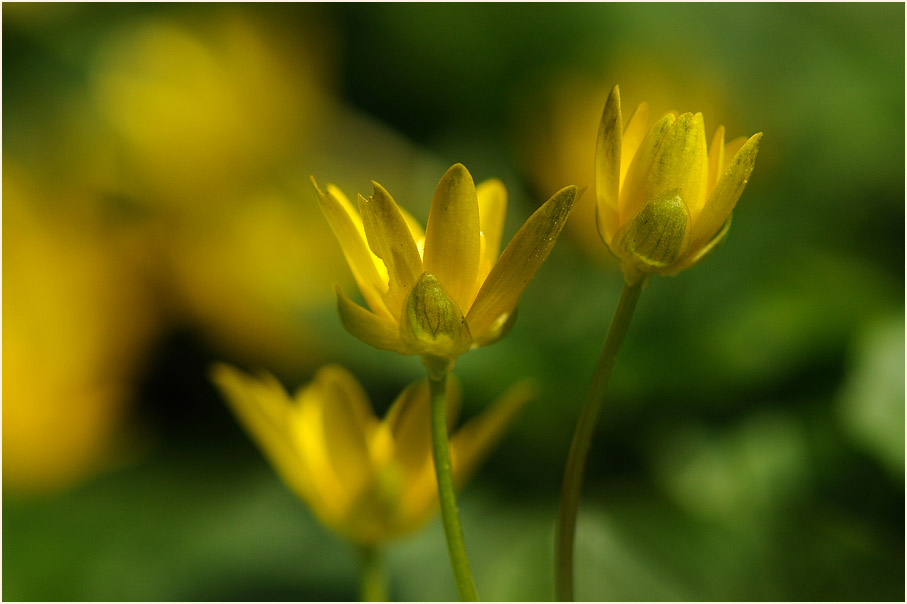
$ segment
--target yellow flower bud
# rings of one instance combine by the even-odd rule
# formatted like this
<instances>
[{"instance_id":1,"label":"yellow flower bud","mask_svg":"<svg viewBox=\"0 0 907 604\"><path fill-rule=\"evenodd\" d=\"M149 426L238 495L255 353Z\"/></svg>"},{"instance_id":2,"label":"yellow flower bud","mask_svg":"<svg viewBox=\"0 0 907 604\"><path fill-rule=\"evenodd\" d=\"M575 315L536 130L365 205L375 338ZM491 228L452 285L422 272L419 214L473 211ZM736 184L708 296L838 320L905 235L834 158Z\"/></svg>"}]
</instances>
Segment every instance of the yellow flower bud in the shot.
<instances>
[{"instance_id":1,"label":"yellow flower bud","mask_svg":"<svg viewBox=\"0 0 907 604\"><path fill-rule=\"evenodd\" d=\"M596 150L595 177L597 220L600 235L621 264L627 283L635 283L648 274L674 274L697 263L719 243L727 233L732 211L752 172L762 133L725 143L723 126L718 128L710 148L707 149L703 117L700 113L666 114L647 129L647 107L642 103L624 127L621 112L619 90L615 85L607 100L600 124Z\"/></svg>"}]
</instances>

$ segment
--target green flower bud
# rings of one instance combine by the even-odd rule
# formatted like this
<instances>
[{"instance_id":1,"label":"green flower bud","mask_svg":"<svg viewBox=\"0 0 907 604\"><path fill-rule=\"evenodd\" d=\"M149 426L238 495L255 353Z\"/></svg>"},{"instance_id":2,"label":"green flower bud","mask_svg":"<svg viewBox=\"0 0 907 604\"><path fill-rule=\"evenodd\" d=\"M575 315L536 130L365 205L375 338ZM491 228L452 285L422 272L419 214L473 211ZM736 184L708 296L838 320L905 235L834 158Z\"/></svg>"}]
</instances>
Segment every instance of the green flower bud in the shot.
<instances>
[{"instance_id":1,"label":"green flower bud","mask_svg":"<svg viewBox=\"0 0 907 604\"><path fill-rule=\"evenodd\" d=\"M440 281L430 273L424 272L411 290L404 305L400 326L400 335L405 344L417 354L427 357L437 357L445 359L453 359L470 348L473 339L460 308L444 289Z\"/></svg>"},{"instance_id":2,"label":"green flower bud","mask_svg":"<svg viewBox=\"0 0 907 604\"><path fill-rule=\"evenodd\" d=\"M689 210L678 192L673 191L664 198L647 203L634 218L628 222L615 237L623 257L638 269L644 272L666 272L671 270L677 260L686 254L690 245L691 235Z\"/></svg>"}]
</instances>

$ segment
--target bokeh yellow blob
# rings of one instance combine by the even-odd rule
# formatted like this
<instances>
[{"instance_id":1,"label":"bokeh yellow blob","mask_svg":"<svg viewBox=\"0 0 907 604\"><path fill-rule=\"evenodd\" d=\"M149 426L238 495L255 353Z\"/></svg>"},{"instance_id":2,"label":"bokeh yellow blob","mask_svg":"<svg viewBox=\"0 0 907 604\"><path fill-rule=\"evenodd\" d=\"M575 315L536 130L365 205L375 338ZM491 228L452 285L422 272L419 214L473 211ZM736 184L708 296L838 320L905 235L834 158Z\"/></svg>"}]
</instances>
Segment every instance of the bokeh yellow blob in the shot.
<instances>
[{"instance_id":1,"label":"bokeh yellow blob","mask_svg":"<svg viewBox=\"0 0 907 604\"><path fill-rule=\"evenodd\" d=\"M102 468L116 464L117 430L123 420L154 316L143 287L115 241L101 235L99 224L87 213L81 215L65 209L48 212L51 202L25 181L29 179L4 160L3 319L3 486L12 491L43 492L63 488Z\"/></svg>"}]
</instances>

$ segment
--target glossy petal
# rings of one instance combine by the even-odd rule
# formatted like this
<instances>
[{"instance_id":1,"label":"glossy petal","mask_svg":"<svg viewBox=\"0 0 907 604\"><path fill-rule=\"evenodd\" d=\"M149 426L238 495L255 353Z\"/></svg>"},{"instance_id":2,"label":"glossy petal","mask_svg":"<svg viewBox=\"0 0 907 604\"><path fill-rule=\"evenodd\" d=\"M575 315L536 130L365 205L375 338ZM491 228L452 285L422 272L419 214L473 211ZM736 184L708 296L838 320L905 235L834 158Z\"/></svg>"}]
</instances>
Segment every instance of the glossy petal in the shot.
<instances>
[{"instance_id":1,"label":"glossy petal","mask_svg":"<svg viewBox=\"0 0 907 604\"><path fill-rule=\"evenodd\" d=\"M735 155L717 183L708 201L696 221L691 246L691 250L697 250L711 240L728 219L742 192L753 170L762 134L758 133L750 138Z\"/></svg>"},{"instance_id":2,"label":"glossy petal","mask_svg":"<svg viewBox=\"0 0 907 604\"><path fill-rule=\"evenodd\" d=\"M575 186L569 186L558 192L534 213L517 233L508 245L486 279L466 317L471 333L476 340L481 339L484 332L497 323L503 323L509 314L513 313L521 294L552 249L576 199L577 190Z\"/></svg>"},{"instance_id":3,"label":"glossy petal","mask_svg":"<svg viewBox=\"0 0 907 604\"><path fill-rule=\"evenodd\" d=\"M258 380L232 367L218 363L211 369L211 379L219 388L239 422L247 430L286 484L301 497L308 499L312 493L312 482L308 469L288 430L290 424L291 404L288 395L272 376L265 374L262 380Z\"/></svg>"},{"instance_id":4,"label":"glossy petal","mask_svg":"<svg viewBox=\"0 0 907 604\"><path fill-rule=\"evenodd\" d=\"M495 342L508 334L516 322L519 312L519 307L515 307L513 311L502 316L494 323L473 340L473 347L476 348L488 345Z\"/></svg>"},{"instance_id":5,"label":"glossy petal","mask_svg":"<svg viewBox=\"0 0 907 604\"><path fill-rule=\"evenodd\" d=\"M455 164L444 174L435 191L427 224L423 263L424 269L439 279L448 293L462 309L469 308L475 294L480 252L480 221L478 201L473 178L462 164Z\"/></svg>"},{"instance_id":6,"label":"glossy petal","mask_svg":"<svg viewBox=\"0 0 907 604\"><path fill-rule=\"evenodd\" d=\"M600 122L596 144L594 177L597 206L597 218L599 231L607 242L610 242L618 226L617 213L621 169L623 125L621 115L619 89L616 85L611 91L607 99Z\"/></svg>"},{"instance_id":7,"label":"glossy petal","mask_svg":"<svg viewBox=\"0 0 907 604\"><path fill-rule=\"evenodd\" d=\"M387 318L391 318L383 300L383 294L387 289L387 277L379 274L372 254L364 238L360 218L346 198L329 184L327 192L321 191L313 177L311 179L320 207L339 243L360 290L371 308L378 314Z\"/></svg>"},{"instance_id":8,"label":"glossy petal","mask_svg":"<svg viewBox=\"0 0 907 604\"><path fill-rule=\"evenodd\" d=\"M502 236L508 201L506 188L499 179L489 179L479 184L476 189L479 212L479 221L482 246L480 260L480 267L477 281L482 282L499 256Z\"/></svg>"},{"instance_id":9,"label":"glossy petal","mask_svg":"<svg viewBox=\"0 0 907 604\"><path fill-rule=\"evenodd\" d=\"M359 196L360 211L369 247L386 265L389 277L389 289L384 299L391 315L397 317L402 305L402 301L422 272L422 262L410 230L396 203L387 191L379 184L373 181L374 193L369 199Z\"/></svg>"},{"instance_id":10,"label":"glossy petal","mask_svg":"<svg viewBox=\"0 0 907 604\"><path fill-rule=\"evenodd\" d=\"M635 215L647 202L644 197L648 173L654 162L656 155L673 123L676 119L672 114L666 114L654 124L642 141L629 166L620 195L618 206L619 219L621 224Z\"/></svg>"},{"instance_id":11,"label":"glossy petal","mask_svg":"<svg viewBox=\"0 0 907 604\"><path fill-rule=\"evenodd\" d=\"M335 286L338 311L342 323L347 331L355 337L369 345L384 350L406 354L413 354L400 340L399 327L397 323L373 313L355 303L346 296L339 287Z\"/></svg>"},{"instance_id":12,"label":"glossy petal","mask_svg":"<svg viewBox=\"0 0 907 604\"><path fill-rule=\"evenodd\" d=\"M455 482L459 485L464 483L472 474L478 465L487 455L491 449L502 437L516 415L535 394L535 388L524 382L513 387L487 410L461 427L451 439L451 448L452 466Z\"/></svg>"}]
</instances>

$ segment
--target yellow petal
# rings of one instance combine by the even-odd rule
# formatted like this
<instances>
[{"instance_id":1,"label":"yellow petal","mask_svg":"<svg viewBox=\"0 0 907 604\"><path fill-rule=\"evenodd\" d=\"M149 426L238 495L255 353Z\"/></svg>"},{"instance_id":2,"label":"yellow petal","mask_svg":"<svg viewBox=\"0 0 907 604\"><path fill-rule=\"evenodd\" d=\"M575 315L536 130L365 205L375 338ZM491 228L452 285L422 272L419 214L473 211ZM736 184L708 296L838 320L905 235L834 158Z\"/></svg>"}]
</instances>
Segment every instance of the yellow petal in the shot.
<instances>
[{"instance_id":1,"label":"yellow petal","mask_svg":"<svg viewBox=\"0 0 907 604\"><path fill-rule=\"evenodd\" d=\"M694 224L693 237L691 244L691 251L695 253L715 236L717 232L726 222L738 200L753 170L762 134L758 133L750 138L735 155L717 183L715 188Z\"/></svg>"},{"instance_id":2,"label":"yellow petal","mask_svg":"<svg viewBox=\"0 0 907 604\"><path fill-rule=\"evenodd\" d=\"M711 191L708 187L709 181L709 168L708 147L705 135L705 130L703 118L701 113L697 113L694 117L698 118L700 130L699 145L699 152L701 155L699 165L699 180L695 197L695 201L691 203L691 217L695 217L704 205Z\"/></svg>"},{"instance_id":3,"label":"yellow petal","mask_svg":"<svg viewBox=\"0 0 907 604\"><path fill-rule=\"evenodd\" d=\"M241 425L246 429L285 483L301 498L309 501L313 493L309 470L289 431L291 410L289 397L277 381L270 375L264 375L262 380L258 380L232 367L217 363L210 372L212 382L217 385Z\"/></svg>"},{"instance_id":4,"label":"yellow petal","mask_svg":"<svg viewBox=\"0 0 907 604\"><path fill-rule=\"evenodd\" d=\"M724 163L724 157L725 147L724 140L725 130L723 126L719 126L714 135L709 151L709 175L707 185L707 191L709 195L713 190L720 174Z\"/></svg>"},{"instance_id":5,"label":"yellow petal","mask_svg":"<svg viewBox=\"0 0 907 604\"><path fill-rule=\"evenodd\" d=\"M293 411L288 420L289 429L293 434L302 457L309 469L314 494L308 501L313 512L326 524L338 530L342 530L353 496L335 470L331 461L326 432L323 425L323 414L325 406L324 392L314 381L296 392Z\"/></svg>"},{"instance_id":6,"label":"yellow petal","mask_svg":"<svg viewBox=\"0 0 907 604\"><path fill-rule=\"evenodd\" d=\"M656 155L673 123L677 119L671 114L664 114L651 128L642 141L628 168L620 193L618 208L619 221L622 224L637 213L647 202L644 197L647 177Z\"/></svg>"},{"instance_id":7,"label":"yellow petal","mask_svg":"<svg viewBox=\"0 0 907 604\"><path fill-rule=\"evenodd\" d=\"M507 192L503 183L497 179L489 179L479 184L476 189L479 212L479 223L482 241L481 263L477 283L482 282L499 256L502 236L508 201Z\"/></svg>"},{"instance_id":8,"label":"yellow petal","mask_svg":"<svg viewBox=\"0 0 907 604\"><path fill-rule=\"evenodd\" d=\"M470 477L477 467L503 435L518 412L534 395L536 389L524 382L514 386L489 409L465 424L451 439L451 447L452 467L455 481L458 486L463 484Z\"/></svg>"},{"instance_id":9,"label":"yellow petal","mask_svg":"<svg viewBox=\"0 0 907 604\"><path fill-rule=\"evenodd\" d=\"M406 354L413 354L400 339L398 323L377 315L363 308L348 298L339 287L335 285L338 311L342 324L349 333L360 340L376 348Z\"/></svg>"},{"instance_id":10,"label":"yellow petal","mask_svg":"<svg viewBox=\"0 0 907 604\"><path fill-rule=\"evenodd\" d=\"M384 421L392 432L395 444L394 458L402 467L408 478L422 471L424 466L430 462L431 456L430 414L429 388L427 381L422 381L406 388L397 398L388 412Z\"/></svg>"},{"instance_id":11,"label":"yellow petal","mask_svg":"<svg viewBox=\"0 0 907 604\"><path fill-rule=\"evenodd\" d=\"M729 142L725 145L724 154L721 170L719 176L726 170L729 164L735 156L747 141L749 139L745 136L741 136Z\"/></svg>"},{"instance_id":12,"label":"yellow petal","mask_svg":"<svg viewBox=\"0 0 907 604\"><path fill-rule=\"evenodd\" d=\"M329 182L326 186L326 192L334 196L342 205L358 231L374 267L379 276L380 284L379 291L383 292L387 290L388 277L386 268L383 261L374 254L368 246L364 228L361 218L356 208L339 188ZM406 213L401 210L406 219Z\"/></svg>"},{"instance_id":13,"label":"yellow petal","mask_svg":"<svg viewBox=\"0 0 907 604\"><path fill-rule=\"evenodd\" d=\"M310 178L322 211L340 244L342 250L362 294L369 306L378 314L387 318L392 318L383 301L382 295L387 289L387 277L379 274L375 264L373 255L369 249L363 236L361 220L349 202L336 188L329 185L327 192L321 191L313 177Z\"/></svg>"},{"instance_id":14,"label":"yellow petal","mask_svg":"<svg viewBox=\"0 0 907 604\"><path fill-rule=\"evenodd\" d=\"M365 393L352 375L340 366L328 365L318 370L311 387L318 396L324 443L328 462L338 480L353 501L372 479L374 470L367 443L368 437L377 426L377 422Z\"/></svg>"},{"instance_id":15,"label":"yellow petal","mask_svg":"<svg viewBox=\"0 0 907 604\"><path fill-rule=\"evenodd\" d=\"M374 193L369 199L359 196L360 211L369 247L386 265L389 277L389 287L385 300L388 310L392 316L398 317L404 298L422 272L422 262L410 230L396 203L387 191L379 184L373 181Z\"/></svg>"},{"instance_id":16,"label":"yellow petal","mask_svg":"<svg viewBox=\"0 0 907 604\"><path fill-rule=\"evenodd\" d=\"M621 169L623 122L622 124L619 90L619 86L614 86L607 99L600 122L596 144L594 172L597 207L596 213L599 231L606 242L610 242L618 226L618 215L617 211Z\"/></svg>"},{"instance_id":17,"label":"yellow petal","mask_svg":"<svg viewBox=\"0 0 907 604\"><path fill-rule=\"evenodd\" d=\"M479 209L476 191L472 177L462 164L455 164L444 174L435 191L427 224L423 265L425 269L440 280L447 292L461 308L468 309L475 295L480 252L479 227Z\"/></svg>"},{"instance_id":18,"label":"yellow petal","mask_svg":"<svg viewBox=\"0 0 907 604\"><path fill-rule=\"evenodd\" d=\"M420 223L407 211L403 208L398 206L399 211L403 217L415 243L421 258L424 248L425 232Z\"/></svg>"},{"instance_id":19,"label":"yellow petal","mask_svg":"<svg viewBox=\"0 0 907 604\"><path fill-rule=\"evenodd\" d=\"M486 279L466 317L471 333L475 339L481 340L485 331L497 324L505 322L508 316L514 312L520 296L550 252L572 209L577 193L576 186L569 186L558 192L547 201L527 220L508 245Z\"/></svg>"},{"instance_id":20,"label":"yellow petal","mask_svg":"<svg viewBox=\"0 0 907 604\"><path fill-rule=\"evenodd\" d=\"M519 308L515 307L512 312L500 316L498 320L481 333L479 338L474 338L473 343L474 348L485 346L495 342L507 335L516 322Z\"/></svg>"},{"instance_id":21,"label":"yellow petal","mask_svg":"<svg viewBox=\"0 0 907 604\"><path fill-rule=\"evenodd\" d=\"M693 214L702 206L699 200L702 187L703 167L707 153L702 115L686 113L679 116L672 124L665 136L663 142L655 154L644 183L639 206L627 205L627 216L632 216L646 204L673 194L678 194Z\"/></svg>"},{"instance_id":22,"label":"yellow petal","mask_svg":"<svg viewBox=\"0 0 907 604\"><path fill-rule=\"evenodd\" d=\"M622 188L632 160L638 150L643 138L646 134L646 126L648 110L648 105L645 103L641 103L634 112L629 121L623 133L621 154L620 173L620 183Z\"/></svg>"},{"instance_id":23,"label":"yellow petal","mask_svg":"<svg viewBox=\"0 0 907 604\"><path fill-rule=\"evenodd\" d=\"M732 215L729 216L724 225L714 237L699 250L694 250L682 264L677 267L677 271L684 270L697 264L713 251L717 249L726 237L732 222Z\"/></svg>"},{"instance_id":24,"label":"yellow petal","mask_svg":"<svg viewBox=\"0 0 907 604\"><path fill-rule=\"evenodd\" d=\"M409 523L418 525L437 503L437 487L431 449L430 414L429 387L424 380L407 388L394 403L384 420L386 425L392 430L395 442L395 460L405 472L405 489L402 499L404 514L410 518ZM447 381L447 416L448 426L455 425L460 406L461 394L459 382L451 375Z\"/></svg>"}]
</instances>

